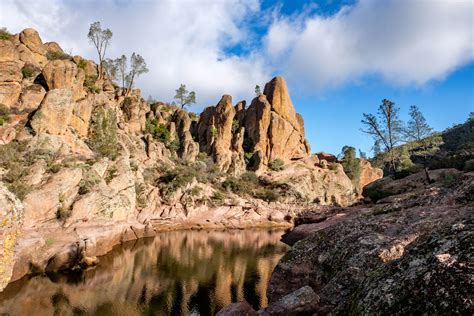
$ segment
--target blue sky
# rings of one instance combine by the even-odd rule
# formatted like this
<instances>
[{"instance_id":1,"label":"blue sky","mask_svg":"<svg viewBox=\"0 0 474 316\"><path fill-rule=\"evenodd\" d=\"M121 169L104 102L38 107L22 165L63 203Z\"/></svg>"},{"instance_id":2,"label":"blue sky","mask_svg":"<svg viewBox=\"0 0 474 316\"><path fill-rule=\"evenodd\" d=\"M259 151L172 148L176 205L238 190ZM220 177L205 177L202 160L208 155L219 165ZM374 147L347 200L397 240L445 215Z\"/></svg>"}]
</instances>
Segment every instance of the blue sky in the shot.
<instances>
[{"instance_id":1,"label":"blue sky","mask_svg":"<svg viewBox=\"0 0 474 316\"><path fill-rule=\"evenodd\" d=\"M395 102L401 109L402 118L406 119L409 105L418 105L434 129L439 130L464 121L470 111L474 111L474 17L474 0L325 0L311 1L293 0L281 1L259 0L81 0L1 0L0 23L14 33L32 26L39 31L44 41L57 41L66 52L97 60L95 53L86 36L90 23L98 21L115 32L107 55L112 58L136 52L145 57L150 72L138 79L136 86L141 89L144 97L150 95L159 100L171 101L176 88L183 82L197 94L197 103L191 110L198 112L207 106L216 104L223 94L232 94L235 103L243 98L250 102L256 84L262 85L276 75L285 76L296 109L305 119L306 133L313 150L338 153L343 145L350 145L369 153L373 142L360 131L362 113L375 113L382 99L387 98Z\"/></svg>"}]
</instances>

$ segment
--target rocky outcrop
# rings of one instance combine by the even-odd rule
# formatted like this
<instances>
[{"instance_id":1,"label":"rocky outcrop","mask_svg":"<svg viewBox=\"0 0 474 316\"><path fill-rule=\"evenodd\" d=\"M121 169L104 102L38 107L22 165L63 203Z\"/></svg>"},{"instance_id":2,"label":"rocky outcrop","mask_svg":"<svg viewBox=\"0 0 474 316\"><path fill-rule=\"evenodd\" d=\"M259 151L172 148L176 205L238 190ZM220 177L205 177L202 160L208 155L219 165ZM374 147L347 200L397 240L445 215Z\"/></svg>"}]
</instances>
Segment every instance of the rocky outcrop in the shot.
<instances>
[{"instance_id":1,"label":"rocky outcrop","mask_svg":"<svg viewBox=\"0 0 474 316\"><path fill-rule=\"evenodd\" d=\"M97 262L96 256L103 255L118 243L155 234L155 230L194 228L290 227L297 214L303 211L330 204L346 205L356 200L351 183L337 162L321 164L318 159L309 155L310 149L304 137L304 123L293 107L284 78L276 77L265 88L264 94L254 99L247 109L245 100L232 105L232 97L225 94L216 106L208 107L198 116L170 104L144 101L138 88L126 93L106 77L97 80L97 64L79 56L69 57L56 42L43 43L36 30L27 29L7 40L0 40L0 102L6 106L6 116L0 128L0 147L2 154L0 158L0 181L5 181L24 204L24 229L19 240L12 276L13 281L29 273L86 267Z\"/></svg>"},{"instance_id":2,"label":"rocky outcrop","mask_svg":"<svg viewBox=\"0 0 474 316\"><path fill-rule=\"evenodd\" d=\"M212 156L219 170L235 174L240 174L245 171L245 165L242 146L244 129L240 126L239 121L235 119L236 111L232 104L232 97L228 95L224 95L215 107L209 107L204 110L198 123L197 132L197 137L201 146L201 150Z\"/></svg>"},{"instance_id":3,"label":"rocky outcrop","mask_svg":"<svg viewBox=\"0 0 474 316\"><path fill-rule=\"evenodd\" d=\"M245 121L245 126L250 143L250 151L255 153L259 151L262 158L256 167L257 171L274 159L280 159L287 162L308 157L310 152L309 143L305 140L303 119L297 115L288 92L285 80L281 77L276 77L266 84L264 94L255 98L247 111Z\"/></svg>"},{"instance_id":4,"label":"rocky outcrop","mask_svg":"<svg viewBox=\"0 0 474 316\"><path fill-rule=\"evenodd\" d=\"M363 314L420 313L438 314L448 313L471 314L474 308L468 292L472 270L468 263L472 258L472 217L474 181L474 173L458 174L457 184L448 186L441 176L434 184L415 185L410 191L396 194L380 201L373 207L361 206L328 210L309 216L296 228L304 227L305 234L298 233L300 239L282 259L273 273L268 290L269 306L278 305L281 298L305 286L311 287L320 299L316 306L305 304L309 308L308 312L320 314ZM406 186L408 179L392 181L393 187ZM423 172L416 176L423 179Z\"/></svg>"},{"instance_id":5,"label":"rocky outcrop","mask_svg":"<svg viewBox=\"0 0 474 316\"><path fill-rule=\"evenodd\" d=\"M0 292L4 289L10 280L12 275L13 268L15 261L15 249L21 235L21 231L23 223L24 211L23 207L20 201L16 198L14 194L9 191L1 181L0 184L0 246Z\"/></svg>"},{"instance_id":6,"label":"rocky outcrop","mask_svg":"<svg viewBox=\"0 0 474 316\"><path fill-rule=\"evenodd\" d=\"M53 60L48 62L42 71L43 76L49 89L65 89L72 88L75 79L78 72L76 64L71 61L67 60Z\"/></svg>"},{"instance_id":7,"label":"rocky outcrop","mask_svg":"<svg viewBox=\"0 0 474 316\"><path fill-rule=\"evenodd\" d=\"M372 167L369 161L368 161L364 159L360 159L360 172L359 183L358 187L361 190L366 186L371 183L383 177L383 170L379 168Z\"/></svg>"},{"instance_id":8,"label":"rocky outcrop","mask_svg":"<svg viewBox=\"0 0 474 316\"><path fill-rule=\"evenodd\" d=\"M31 124L36 133L46 133L54 135L61 135L65 133L71 120L74 105L71 90L67 89L54 89L48 91L39 108L32 119Z\"/></svg>"}]
</instances>

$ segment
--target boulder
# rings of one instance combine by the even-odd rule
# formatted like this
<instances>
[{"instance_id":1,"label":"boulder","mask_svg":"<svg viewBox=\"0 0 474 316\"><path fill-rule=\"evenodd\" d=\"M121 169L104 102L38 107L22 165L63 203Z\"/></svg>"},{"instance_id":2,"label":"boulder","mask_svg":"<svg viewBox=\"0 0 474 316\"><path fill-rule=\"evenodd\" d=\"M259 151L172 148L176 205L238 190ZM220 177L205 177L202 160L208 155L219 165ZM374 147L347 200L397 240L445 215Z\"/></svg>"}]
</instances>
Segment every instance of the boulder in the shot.
<instances>
[{"instance_id":1,"label":"boulder","mask_svg":"<svg viewBox=\"0 0 474 316\"><path fill-rule=\"evenodd\" d=\"M60 47L58 43L54 42L46 42L48 43L44 43L44 45L43 45L46 50L50 52L61 53L63 53L64 52L62 48Z\"/></svg>"},{"instance_id":2,"label":"boulder","mask_svg":"<svg viewBox=\"0 0 474 316\"><path fill-rule=\"evenodd\" d=\"M78 72L77 67L72 61L66 60L52 60L46 64L46 65L43 69L42 73L44 77L49 89L61 89L72 88L75 82L76 76ZM85 79L82 75L82 81Z\"/></svg>"},{"instance_id":3,"label":"boulder","mask_svg":"<svg viewBox=\"0 0 474 316\"><path fill-rule=\"evenodd\" d=\"M199 145L194 141L190 131L191 127L191 119L187 113L187 112L181 109L177 109L175 113L176 119L176 130L178 137L180 141L180 148L178 153L181 159L188 161L195 161L196 158L199 152Z\"/></svg>"},{"instance_id":4,"label":"boulder","mask_svg":"<svg viewBox=\"0 0 474 316\"><path fill-rule=\"evenodd\" d=\"M0 82L0 104L2 104L9 108L10 108L14 107L18 100L20 96L21 90L21 85L17 82Z\"/></svg>"},{"instance_id":5,"label":"boulder","mask_svg":"<svg viewBox=\"0 0 474 316\"><path fill-rule=\"evenodd\" d=\"M31 125L36 133L48 133L54 135L60 135L65 134L71 120L74 104L72 98L72 94L71 90L65 89L55 89L48 91L40 106L39 110L36 112L31 121Z\"/></svg>"},{"instance_id":6,"label":"boulder","mask_svg":"<svg viewBox=\"0 0 474 316\"><path fill-rule=\"evenodd\" d=\"M38 65L43 66L48 62L46 55L47 51L43 45L42 41L37 31L31 28L27 28L20 33L19 38L20 42L26 46L32 53L35 61Z\"/></svg>"},{"instance_id":7,"label":"boulder","mask_svg":"<svg viewBox=\"0 0 474 316\"><path fill-rule=\"evenodd\" d=\"M304 286L299 289L283 297L279 300L271 304L260 314L263 315L300 315L313 314L317 309L320 299L319 297L310 286Z\"/></svg>"},{"instance_id":8,"label":"boulder","mask_svg":"<svg viewBox=\"0 0 474 316\"><path fill-rule=\"evenodd\" d=\"M16 198L14 194L10 192L2 182L0 182L0 221L1 225L0 252L0 292L4 289L12 277L13 267L15 262L14 259L14 255L17 242L20 236L23 223L24 209L20 201Z\"/></svg>"},{"instance_id":9,"label":"boulder","mask_svg":"<svg viewBox=\"0 0 474 316\"><path fill-rule=\"evenodd\" d=\"M81 136L85 137L87 136L94 102L93 95L90 94L84 99L74 103L73 110L73 114L71 118L71 122L70 124Z\"/></svg>"},{"instance_id":10,"label":"boulder","mask_svg":"<svg viewBox=\"0 0 474 316\"><path fill-rule=\"evenodd\" d=\"M22 75L21 68L23 63L19 61L1 61L0 64L0 82L19 82L21 81L23 76Z\"/></svg>"},{"instance_id":11,"label":"boulder","mask_svg":"<svg viewBox=\"0 0 474 316\"><path fill-rule=\"evenodd\" d=\"M10 41L6 40L0 40L0 60L1 62L6 61L16 61L20 59L20 55L14 44Z\"/></svg>"},{"instance_id":12,"label":"boulder","mask_svg":"<svg viewBox=\"0 0 474 316\"><path fill-rule=\"evenodd\" d=\"M228 305L221 310L215 315L220 316L256 316L259 314L245 301L241 302L233 303L229 305Z\"/></svg>"},{"instance_id":13,"label":"boulder","mask_svg":"<svg viewBox=\"0 0 474 316\"><path fill-rule=\"evenodd\" d=\"M360 168L359 189L362 191L365 186L383 177L383 170L379 168L372 167L369 161L368 161L364 159L360 159Z\"/></svg>"},{"instance_id":14,"label":"boulder","mask_svg":"<svg viewBox=\"0 0 474 316\"><path fill-rule=\"evenodd\" d=\"M41 85L37 84L32 84L22 89L20 97L20 103L19 110L22 111L31 112L39 107L46 93L45 89Z\"/></svg>"}]
</instances>

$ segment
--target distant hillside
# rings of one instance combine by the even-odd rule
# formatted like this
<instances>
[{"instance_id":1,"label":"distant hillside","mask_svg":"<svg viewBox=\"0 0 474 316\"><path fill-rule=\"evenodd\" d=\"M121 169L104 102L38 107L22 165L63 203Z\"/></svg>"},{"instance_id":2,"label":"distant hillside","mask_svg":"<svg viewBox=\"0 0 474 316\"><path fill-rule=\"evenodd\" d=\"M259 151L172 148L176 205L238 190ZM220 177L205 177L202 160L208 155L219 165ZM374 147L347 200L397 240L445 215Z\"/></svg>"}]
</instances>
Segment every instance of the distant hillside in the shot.
<instances>
[{"instance_id":1,"label":"distant hillside","mask_svg":"<svg viewBox=\"0 0 474 316\"><path fill-rule=\"evenodd\" d=\"M402 177L420 171L423 167L425 157L429 169L454 168L467 171L473 169L474 149L474 118L472 114L464 123L455 125L441 132L436 132L426 138L421 142L414 141L408 142L395 148L397 155L398 177ZM388 174L388 167L385 162L386 160L386 153L381 153L370 160L373 165L384 170L384 174Z\"/></svg>"}]
</instances>

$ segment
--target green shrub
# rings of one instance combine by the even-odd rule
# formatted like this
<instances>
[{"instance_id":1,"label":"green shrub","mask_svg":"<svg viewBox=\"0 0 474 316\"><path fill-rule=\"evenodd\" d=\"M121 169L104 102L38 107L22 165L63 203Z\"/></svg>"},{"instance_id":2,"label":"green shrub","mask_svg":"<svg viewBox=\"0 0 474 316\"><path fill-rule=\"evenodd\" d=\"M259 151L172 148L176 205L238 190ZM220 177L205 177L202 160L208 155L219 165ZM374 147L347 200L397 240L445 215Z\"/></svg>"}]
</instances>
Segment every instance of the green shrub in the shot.
<instances>
[{"instance_id":1,"label":"green shrub","mask_svg":"<svg viewBox=\"0 0 474 316\"><path fill-rule=\"evenodd\" d=\"M474 171L474 159L469 159L471 160L467 160L464 164L464 171L469 172Z\"/></svg>"},{"instance_id":2,"label":"green shrub","mask_svg":"<svg viewBox=\"0 0 474 316\"><path fill-rule=\"evenodd\" d=\"M460 177L459 175L455 174L447 174L443 172L441 175L441 182L443 187L447 188L451 188L455 186L457 184Z\"/></svg>"},{"instance_id":3,"label":"green shrub","mask_svg":"<svg viewBox=\"0 0 474 316\"><path fill-rule=\"evenodd\" d=\"M177 135L176 134L173 140L174 141L169 142L167 146L167 148L171 150L172 152L176 152L180 150L181 146L181 143Z\"/></svg>"},{"instance_id":4,"label":"green shrub","mask_svg":"<svg viewBox=\"0 0 474 316\"><path fill-rule=\"evenodd\" d=\"M56 218L59 220L64 221L72 215L72 208L64 205L64 196L60 194L59 199L60 205L57 210L56 213Z\"/></svg>"},{"instance_id":5,"label":"green shrub","mask_svg":"<svg viewBox=\"0 0 474 316\"><path fill-rule=\"evenodd\" d=\"M47 59L50 60L71 60L72 58L71 56L65 53L61 52L48 51L46 54Z\"/></svg>"},{"instance_id":6,"label":"green shrub","mask_svg":"<svg viewBox=\"0 0 474 316\"><path fill-rule=\"evenodd\" d=\"M105 178L106 183L108 184L117 176L118 172L118 171L115 165L112 166L107 169L107 170Z\"/></svg>"},{"instance_id":7,"label":"green shrub","mask_svg":"<svg viewBox=\"0 0 474 316\"><path fill-rule=\"evenodd\" d=\"M212 200L218 204L222 204L225 199L225 194L220 191L216 190L213 195L212 198Z\"/></svg>"},{"instance_id":8,"label":"green shrub","mask_svg":"<svg viewBox=\"0 0 474 316\"><path fill-rule=\"evenodd\" d=\"M370 185L372 186L365 187L363 190L363 196L365 197L369 197L374 203L383 198L393 195L394 193L390 191L384 190L378 186L376 185Z\"/></svg>"},{"instance_id":9,"label":"green shrub","mask_svg":"<svg viewBox=\"0 0 474 316\"><path fill-rule=\"evenodd\" d=\"M13 141L8 144L0 146L0 167L6 170L6 173L0 175L2 181L6 184L7 188L21 200L31 191L31 186L25 181L25 177L28 173L28 168L33 162L28 158L26 144L25 142L21 142Z\"/></svg>"},{"instance_id":10,"label":"green shrub","mask_svg":"<svg viewBox=\"0 0 474 316\"><path fill-rule=\"evenodd\" d=\"M87 194L87 193L91 192L94 188L96 186L101 182L101 178L99 177L95 171L91 170L84 175L79 184L79 188L78 193L81 195Z\"/></svg>"},{"instance_id":11,"label":"green shrub","mask_svg":"<svg viewBox=\"0 0 474 316\"><path fill-rule=\"evenodd\" d=\"M34 69L32 69L32 68L28 66L24 66L21 71L22 73L23 78L28 78L32 77L34 73Z\"/></svg>"},{"instance_id":12,"label":"green shrub","mask_svg":"<svg viewBox=\"0 0 474 316\"><path fill-rule=\"evenodd\" d=\"M253 172L247 172L238 177L230 176L222 183L222 187L227 191L232 192L236 194L245 196L249 196L271 202L271 201L275 201L278 199L279 195L276 189L260 181L256 174Z\"/></svg>"},{"instance_id":13,"label":"green shrub","mask_svg":"<svg viewBox=\"0 0 474 316\"><path fill-rule=\"evenodd\" d=\"M3 28L0 28L0 40L11 40L12 36L13 35L9 32L8 31L5 27L1 27Z\"/></svg>"},{"instance_id":14,"label":"green shrub","mask_svg":"<svg viewBox=\"0 0 474 316\"><path fill-rule=\"evenodd\" d=\"M146 192L146 185L143 183L139 183L141 184L136 183L135 185L136 199L136 203L138 207L143 208L147 206L147 198L145 194Z\"/></svg>"},{"instance_id":15,"label":"green shrub","mask_svg":"<svg viewBox=\"0 0 474 316\"><path fill-rule=\"evenodd\" d=\"M84 70L85 72L87 65L87 64L86 60L82 59L77 63L77 67Z\"/></svg>"},{"instance_id":16,"label":"green shrub","mask_svg":"<svg viewBox=\"0 0 474 316\"><path fill-rule=\"evenodd\" d=\"M212 126L211 129L211 137L213 138L217 137L218 130L217 129L215 126Z\"/></svg>"},{"instance_id":17,"label":"green shrub","mask_svg":"<svg viewBox=\"0 0 474 316\"><path fill-rule=\"evenodd\" d=\"M101 89L95 85L95 84L97 80L97 76L91 75L89 75L85 77L84 83L84 87L85 87L91 92L96 94L100 93Z\"/></svg>"},{"instance_id":18,"label":"green shrub","mask_svg":"<svg viewBox=\"0 0 474 316\"><path fill-rule=\"evenodd\" d=\"M104 157L114 160L118 157L120 148L117 135L117 123L116 114L113 109L105 109L101 106L99 106L93 115L90 127L90 136L88 140L88 143L92 150Z\"/></svg>"},{"instance_id":19,"label":"green shrub","mask_svg":"<svg viewBox=\"0 0 474 316\"><path fill-rule=\"evenodd\" d=\"M0 126L1 126L8 122L9 120L10 109L5 105L4 104L0 104Z\"/></svg>"},{"instance_id":20,"label":"green shrub","mask_svg":"<svg viewBox=\"0 0 474 316\"><path fill-rule=\"evenodd\" d=\"M274 171L280 171L284 169L284 164L283 160L277 158L269 162L269 168Z\"/></svg>"},{"instance_id":21,"label":"green shrub","mask_svg":"<svg viewBox=\"0 0 474 316\"><path fill-rule=\"evenodd\" d=\"M240 123L239 121L234 119L232 123L232 133L234 134L239 131L240 127Z\"/></svg>"}]
</instances>

